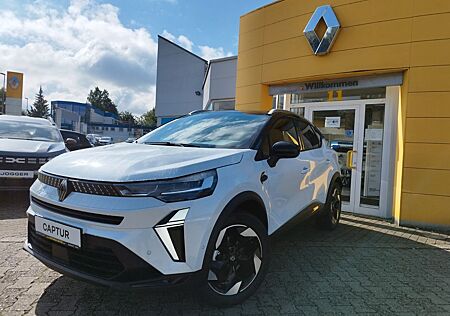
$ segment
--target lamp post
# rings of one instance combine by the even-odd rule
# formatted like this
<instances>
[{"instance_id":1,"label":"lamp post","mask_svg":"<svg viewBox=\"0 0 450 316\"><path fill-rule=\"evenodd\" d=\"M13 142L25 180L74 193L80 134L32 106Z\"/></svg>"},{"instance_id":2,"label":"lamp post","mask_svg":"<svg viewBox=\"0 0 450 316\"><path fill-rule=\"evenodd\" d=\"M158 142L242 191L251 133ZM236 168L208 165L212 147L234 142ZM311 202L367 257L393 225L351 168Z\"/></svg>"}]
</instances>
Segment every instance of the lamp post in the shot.
<instances>
[{"instance_id":1,"label":"lamp post","mask_svg":"<svg viewBox=\"0 0 450 316\"><path fill-rule=\"evenodd\" d=\"M3 93L2 98L1 102L2 100L3 109L2 109L4 114L5 113L6 113L5 99L6 97L6 74L2 72L0 74L3 75Z\"/></svg>"}]
</instances>

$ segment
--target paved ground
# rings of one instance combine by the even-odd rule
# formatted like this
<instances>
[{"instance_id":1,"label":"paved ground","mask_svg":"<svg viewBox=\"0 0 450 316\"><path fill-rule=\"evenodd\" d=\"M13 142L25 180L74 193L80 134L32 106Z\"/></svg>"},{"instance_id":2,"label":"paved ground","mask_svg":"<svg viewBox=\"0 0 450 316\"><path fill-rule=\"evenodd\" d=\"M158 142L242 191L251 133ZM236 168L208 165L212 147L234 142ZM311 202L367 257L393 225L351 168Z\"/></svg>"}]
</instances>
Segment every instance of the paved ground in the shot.
<instances>
[{"instance_id":1,"label":"paved ground","mask_svg":"<svg viewBox=\"0 0 450 316\"><path fill-rule=\"evenodd\" d=\"M206 306L196 297L194 291L124 293L93 286L67 278L48 269L21 249L26 233L25 210L28 204L26 196L2 195L0 199L0 315L29 314L45 315L128 314L193 314L216 315L254 314L263 315L286 314L298 315L333 314L397 314L450 315L450 236L396 227L386 222L345 215L338 229L333 232L316 231L310 224L303 224L273 241L273 260L266 281L256 295L243 304L229 309L218 309Z\"/></svg>"}]
</instances>

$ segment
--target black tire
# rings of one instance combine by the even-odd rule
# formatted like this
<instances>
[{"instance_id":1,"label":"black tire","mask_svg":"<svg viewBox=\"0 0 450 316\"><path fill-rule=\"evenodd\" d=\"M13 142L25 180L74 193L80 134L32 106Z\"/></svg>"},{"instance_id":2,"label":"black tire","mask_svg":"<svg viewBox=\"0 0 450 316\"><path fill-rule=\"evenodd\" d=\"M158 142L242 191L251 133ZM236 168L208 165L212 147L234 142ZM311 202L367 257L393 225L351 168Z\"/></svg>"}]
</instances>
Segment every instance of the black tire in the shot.
<instances>
[{"instance_id":1,"label":"black tire","mask_svg":"<svg viewBox=\"0 0 450 316\"><path fill-rule=\"evenodd\" d=\"M267 272L270 258L270 245L266 227L255 217L251 215L243 213L239 213L216 225L211 235L205 255L204 264L204 276L201 287L202 291L202 295L209 304L220 306L228 306L238 304L244 301L256 291L261 284Z\"/></svg>"},{"instance_id":2,"label":"black tire","mask_svg":"<svg viewBox=\"0 0 450 316\"><path fill-rule=\"evenodd\" d=\"M342 206L342 198L341 194L342 190L340 183L334 182L329 191L327 196L327 200L324 206L322 211L319 215L316 222L319 228L329 230L334 230L337 226L339 222L341 214Z\"/></svg>"}]
</instances>

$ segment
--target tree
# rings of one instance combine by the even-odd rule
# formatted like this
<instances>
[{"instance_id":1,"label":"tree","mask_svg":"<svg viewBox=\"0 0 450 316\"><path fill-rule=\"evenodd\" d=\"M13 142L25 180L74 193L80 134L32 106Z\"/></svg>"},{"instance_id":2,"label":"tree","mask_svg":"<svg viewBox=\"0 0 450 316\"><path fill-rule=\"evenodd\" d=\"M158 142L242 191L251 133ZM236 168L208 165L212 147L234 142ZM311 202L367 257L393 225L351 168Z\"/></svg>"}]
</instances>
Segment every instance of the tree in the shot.
<instances>
[{"instance_id":1,"label":"tree","mask_svg":"<svg viewBox=\"0 0 450 316\"><path fill-rule=\"evenodd\" d=\"M155 128L157 124L157 119L155 113L155 109L153 108L139 117L137 121L138 124L145 127L151 128Z\"/></svg>"},{"instance_id":2,"label":"tree","mask_svg":"<svg viewBox=\"0 0 450 316\"><path fill-rule=\"evenodd\" d=\"M132 113L128 111L123 111L125 112L120 112L119 117L120 121L127 123L131 125L135 125L136 123L136 119Z\"/></svg>"},{"instance_id":3,"label":"tree","mask_svg":"<svg viewBox=\"0 0 450 316\"><path fill-rule=\"evenodd\" d=\"M87 101L94 106L104 111L110 112L115 114L118 115L118 112L117 107L114 103L109 97L109 93L105 88L102 92L97 86L94 90L90 90L88 97L87 96Z\"/></svg>"},{"instance_id":4,"label":"tree","mask_svg":"<svg viewBox=\"0 0 450 316\"><path fill-rule=\"evenodd\" d=\"M42 87L40 87L39 92L36 94L34 103L31 107L31 110L27 110L27 115L33 117L48 118L50 114L48 101L44 98Z\"/></svg>"}]
</instances>

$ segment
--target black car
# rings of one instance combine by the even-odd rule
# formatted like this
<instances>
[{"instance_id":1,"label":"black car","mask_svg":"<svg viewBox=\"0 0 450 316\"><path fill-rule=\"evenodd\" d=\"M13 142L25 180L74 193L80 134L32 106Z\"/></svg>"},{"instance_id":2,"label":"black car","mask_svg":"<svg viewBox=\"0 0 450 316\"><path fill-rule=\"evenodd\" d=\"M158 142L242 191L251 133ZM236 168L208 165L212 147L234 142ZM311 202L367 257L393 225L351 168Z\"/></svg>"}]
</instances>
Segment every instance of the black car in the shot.
<instances>
[{"instance_id":1,"label":"black car","mask_svg":"<svg viewBox=\"0 0 450 316\"><path fill-rule=\"evenodd\" d=\"M83 149L90 148L93 147L84 134L68 130L60 130L61 134L63 138L67 148L71 151L72 151Z\"/></svg>"}]
</instances>

